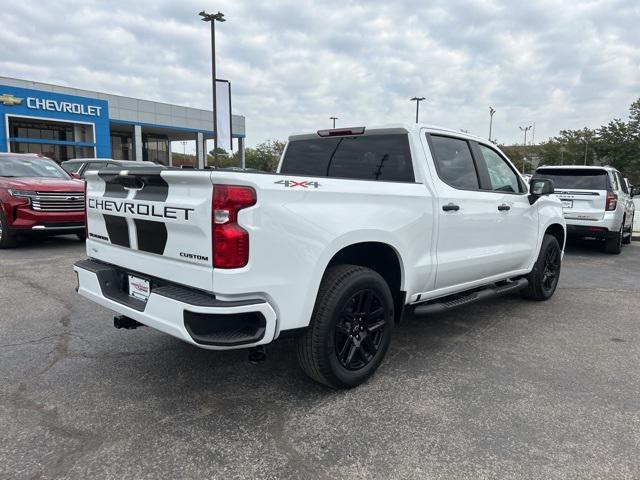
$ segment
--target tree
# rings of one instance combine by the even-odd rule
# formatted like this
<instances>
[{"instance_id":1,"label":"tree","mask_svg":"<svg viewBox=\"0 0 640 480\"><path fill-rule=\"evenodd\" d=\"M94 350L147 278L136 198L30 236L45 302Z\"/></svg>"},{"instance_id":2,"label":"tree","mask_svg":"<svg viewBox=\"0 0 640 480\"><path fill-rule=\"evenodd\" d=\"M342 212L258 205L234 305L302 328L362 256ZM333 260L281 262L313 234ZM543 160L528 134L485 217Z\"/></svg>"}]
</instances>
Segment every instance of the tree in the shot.
<instances>
[{"instance_id":1,"label":"tree","mask_svg":"<svg viewBox=\"0 0 640 480\"><path fill-rule=\"evenodd\" d=\"M245 151L245 165L247 168L251 168L267 172L274 172L276 169L281 155L285 145L285 142L277 140L270 140L257 145L255 148L247 148ZM237 151L234 155L238 166L240 163L239 154Z\"/></svg>"}]
</instances>

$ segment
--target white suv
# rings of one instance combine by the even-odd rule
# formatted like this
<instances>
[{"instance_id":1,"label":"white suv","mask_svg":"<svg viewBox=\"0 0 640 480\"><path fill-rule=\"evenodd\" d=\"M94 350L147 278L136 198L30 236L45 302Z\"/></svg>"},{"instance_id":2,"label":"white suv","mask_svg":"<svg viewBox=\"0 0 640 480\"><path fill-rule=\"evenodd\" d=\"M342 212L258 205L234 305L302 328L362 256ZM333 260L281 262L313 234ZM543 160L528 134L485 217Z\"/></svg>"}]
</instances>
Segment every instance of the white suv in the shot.
<instances>
[{"instance_id":1,"label":"white suv","mask_svg":"<svg viewBox=\"0 0 640 480\"><path fill-rule=\"evenodd\" d=\"M573 236L601 238L605 240L605 249L608 253L619 254L623 244L630 244L632 235L634 211L634 205L627 181L618 170L609 166L550 166L537 168L533 177L553 180L556 194L562 201L564 217L566 221L568 234Z\"/></svg>"}]
</instances>

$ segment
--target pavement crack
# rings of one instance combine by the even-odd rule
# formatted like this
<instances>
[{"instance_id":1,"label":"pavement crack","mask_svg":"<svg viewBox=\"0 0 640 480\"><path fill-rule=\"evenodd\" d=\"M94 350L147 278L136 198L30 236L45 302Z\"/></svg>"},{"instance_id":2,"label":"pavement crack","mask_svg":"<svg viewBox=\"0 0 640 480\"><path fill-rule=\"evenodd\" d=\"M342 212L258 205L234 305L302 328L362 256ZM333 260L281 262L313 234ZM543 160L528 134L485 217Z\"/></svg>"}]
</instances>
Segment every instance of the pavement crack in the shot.
<instances>
[{"instance_id":1,"label":"pavement crack","mask_svg":"<svg viewBox=\"0 0 640 480\"><path fill-rule=\"evenodd\" d=\"M12 398L12 402L16 410L23 409L39 415L39 426L52 433L74 442L75 446L66 450L41 471L31 477L33 479L54 478L63 476L70 471L80 458L98 449L103 442L93 433L64 425L59 415L57 407L51 407L37 402L26 395L26 385L23 381L18 387Z\"/></svg>"}]
</instances>

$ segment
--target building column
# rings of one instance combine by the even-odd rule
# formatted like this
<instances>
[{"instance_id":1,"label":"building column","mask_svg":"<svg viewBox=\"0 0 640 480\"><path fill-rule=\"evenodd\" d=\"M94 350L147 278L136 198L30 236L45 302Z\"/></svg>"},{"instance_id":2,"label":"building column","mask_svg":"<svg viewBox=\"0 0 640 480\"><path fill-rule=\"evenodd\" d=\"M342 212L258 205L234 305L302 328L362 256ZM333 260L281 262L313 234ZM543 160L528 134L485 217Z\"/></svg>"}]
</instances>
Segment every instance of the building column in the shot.
<instances>
[{"instance_id":1,"label":"building column","mask_svg":"<svg viewBox=\"0 0 640 480\"><path fill-rule=\"evenodd\" d=\"M196 143L197 169L203 169L205 165L206 151L206 142L205 144L204 136L202 132L197 133Z\"/></svg>"},{"instance_id":2,"label":"building column","mask_svg":"<svg viewBox=\"0 0 640 480\"><path fill-rule=\"evenodd\" d=\"M237 142L238 140L238 148L241 164L241 168L246 168L245 165L245 144L244 137L238 137Z\"/></svg>"},{"instance_id":3,"label":"building column","mask_svg":"<svg viewBox=\"0 0 640 480\"><path fill-rule=\"evenodd\" d=\"M170 139L168 142L168 165L171 166L172 166L172 142Z\"/></svg>"},{"instance_id":4,"label":"building column","mask_svg":"<svg viewBox=\"0 0 640 480\"><path fill-rule=\"evenodd\" d=\"M134 148L134 156L133 160L139 161L143 161L143 149L142 134L142 130L140 125L134 125L134 134L133 138Z\"/></svg>"}]
</instances>

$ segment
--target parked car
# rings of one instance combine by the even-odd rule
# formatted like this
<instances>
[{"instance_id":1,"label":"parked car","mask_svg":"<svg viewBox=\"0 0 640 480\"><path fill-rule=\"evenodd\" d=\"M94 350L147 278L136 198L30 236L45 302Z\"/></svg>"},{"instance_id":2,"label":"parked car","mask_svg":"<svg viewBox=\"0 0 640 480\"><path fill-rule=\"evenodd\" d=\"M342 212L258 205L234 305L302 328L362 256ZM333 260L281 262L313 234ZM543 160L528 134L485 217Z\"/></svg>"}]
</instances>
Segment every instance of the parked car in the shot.
<instances>
[{"instance_id":1,"label":"parked car","mask_svg":"<svg viewBox=\"0 0 640 480\"><path fill-rule=\"evenodd\" d=\"M553 181L557 195L562 201L567 228L569 235L580 237L593 237L603 239L607 253L620 254L623 245L631 242L632 237L634 213L635 208L627 181L618 170L609 166L547 166L536 169L533 178L545 178Z\"/></svg>"},{"instance_id":2,"label":"parked car","mask_svg":"<svg viewBox=\"0 0 640 480\"><path fill-rule=\"evenodd\" d=\"M53 160L33 154L0 153L0 249L15 246L18 235L39 233L54 234L63 234L74 233L84 240L85 226L84 182L74 179Z\"/></svg>"},{"instance_id":3,"label":"parked car","mask_svg":"<svg viewBox=\"0 0 640 480\"><path fill-rule=\"evenodd\" d=\"M202 348L221 350L252 347L253 359L261 357L263 345L285 336L295 336L299 363L310 377L333 388L348 388L362 383L378 368L388 348L394 326L407 307L420 317L518 289L528 299L545 300L553 295L559 279L565 239L565 224L560 203L549 180L533 180L529 188L506 156L488 140L451 130L415 125L324 130L290 136L276 174L227 171L130 170L127 175L87 174L88 258L75 264L80 294L119 313L113 320L117 328L135 328L142 323ZM134 198L127 194L126 185L138 185Z\"/></svg>"},{"instance_id":4,"label":"parked car","mask_svg":"<svg viewBox=\"0 0 640 480\"><path fill-rule=\"evenodd\" d=\"M98 170L102 168L113 167L124 169L145 168L156 168L160 169L167 168L162 165L147 161L116 160L107 158L78 158L62 162L61 165L68 173L75 177L84 179L87 171L92 170Z\"/></svg>"}]
</instances>

